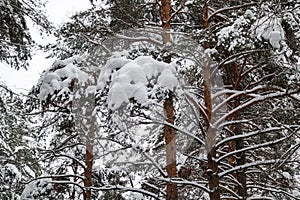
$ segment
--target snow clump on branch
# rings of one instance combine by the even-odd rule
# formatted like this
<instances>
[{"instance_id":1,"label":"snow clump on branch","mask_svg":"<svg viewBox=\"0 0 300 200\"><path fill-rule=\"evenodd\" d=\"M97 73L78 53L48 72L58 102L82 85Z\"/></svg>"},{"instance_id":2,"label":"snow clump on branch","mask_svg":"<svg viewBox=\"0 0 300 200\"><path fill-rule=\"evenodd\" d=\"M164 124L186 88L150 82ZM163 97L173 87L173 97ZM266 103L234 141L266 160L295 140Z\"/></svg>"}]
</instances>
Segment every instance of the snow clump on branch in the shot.
<instances>
[{"instance_id":1,"label":"snow clump on branch","mask_svg":"<svg viewBox=\"0 0 300 200\"><path fill-rule=\"evenodd\" d=\"M141 56L133 60L122 57L110 59L106 64L101 71L99 79L98 88L100 90L104 90L105 86L109 86L108 99L108 108L112 110L118 109L124 103L129 103L131 98L134 98L139 104L145 105L149 103L149 96L159 88L162 88L174 91L179 85L178 81L175 75L176 71L174 65L163 62L158 61L149 56Z\"/></svg>"},{"instance_id":2,"label":"snow clump on branch","mask_svg":"<svg viewBox=\"0 0 300 200\"><path fill-rule=\"evenodd\" d=\"M73 57L63 60L58 60L54 62L53 66L49 69L46 70L40 79L38 85L40 85L40 91L38 95L38 97L41 101L45 101L49 95L53 95L56 91L60 91L57 95L61 95L61 93L68 93L71 82L75 79L77 79L79 83L83 84L84 83L88 80L90 79L88 74L80 69L77 65L77 63L81 62L82 58L79 56L73 56Z\"/></svg>"}]
</instances>

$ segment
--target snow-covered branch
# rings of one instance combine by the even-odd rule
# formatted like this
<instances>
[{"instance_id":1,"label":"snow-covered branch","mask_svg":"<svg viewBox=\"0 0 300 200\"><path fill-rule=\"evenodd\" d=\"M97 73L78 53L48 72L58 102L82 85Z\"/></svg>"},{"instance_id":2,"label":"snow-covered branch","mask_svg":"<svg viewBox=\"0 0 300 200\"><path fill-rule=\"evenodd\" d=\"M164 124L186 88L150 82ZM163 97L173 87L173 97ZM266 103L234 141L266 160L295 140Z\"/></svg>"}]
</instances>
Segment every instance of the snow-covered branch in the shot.
<instances>
[{"instance_id":1,"label":"snow-covered branch","mask_svg":"<svg viewBox=\"0 0 300 200\"><path fill-rule=\"evenodd\" d=\"M228 57L218 64L218 68L216 68L216 70L212 73L214 74L216 73L214 72L224 66L236 61L237 59L250 54L269 51L271 50L267 49L256 49L254 50L250 50L237 53L232 55Z\"/></svg>"},{"instance_id":2,"label":"snow-covered branch","mask_svg":"<svg viewBox=\"0 0 300 200\"><path fill-rule=\"evenodd\" d=\"M168 176L165 172L155 160L144 151L142 151L142 154L149 160L150 160L159 171L162 176L164 177L168 177Z\"/></svg>"},{"instance_id":3,"label":"snow-covered branch","mask_svg":"<svg viewBox=\"0 0 300 200\"><path fill-rule=\"evenodd\" d=\"M299 92L297 91L291 91L285 90L282 92L276 92L264 95L260 95L248 101L233 109L219 119L214 123L215 127L219 127L223 122L224 121L229 117L233 115L237 112L238 112L255 104L265 101L269 99L277 98L289 95L289 94L293 94Z\"/></svg>"},{"instance_id":4,"label":"snow-covered branch","mask_svg":"<svg viewBox=\"0 0 300 200\"><path fill-rule=\"evenodd\" d=\"M228 11L235 10L246 7L253 6L257 5L258 4L254 2L252 3L248 3L236 6L228 7L223 8L218 10L213 13L208 17L208 21L212 19L211 18L215 16L220 13L222 13Z\"/></svg>"},{"instance_id":5,"label":"snow-covered branch","mask_svg":"<svg viewBox=\"0 0 300 200\"><path fill-rule=\"evenodd\" d=\"M173 183L179 185L185 185L194 186L194 187L202 189L203 191L208 193L211 191L206 187L204 186L205 182L199 183L195 181L190 181L182 179L176 178L165 178L161 179L161 178L157 180L163 181L169 183Z\"/></svg>"},{"instance_id":6,"label":"snow-covered branch","mask_svg":"<svg viewBox=\"0 0 300 200\"><path fill-rule=\"evenodd\" d=\"M247 133L246 134L236 135L228 137L227 137L216 144L216 148L217 147L221 146L230 141L236 140L239 139L249 138L253 136L255 136L259 134L262 134L275 131L279 131L283 129L283 127L270 127L272 128L268 128L263 130L259 130Z\"/></svg>"},{"instance_id":7,"label":"snow-covered branch","mask_svg":"<svg viewBox=\"0 0 300 200\"><path fill-rule=\"evenodd\" d=\"M279 161L274 159L272 160L256 161L255 162L247 163L246 164L237 166L220 173L219 172L219 176L220 178L230 173L240 170L245 169L256 166L262 165L266 165L273 164Z\"/></svg>"},{"instance_id":8,"label":"snow-covered branch","mask_svg":"<svg viewBox=\"0 0 300 200\"><path fill-rule=\"evenodd\" d=\"M85 178L86 177L74 174L64 174L62 175L56 175L40 176L35 178L29 179L31 180L24 182L20 182L23 184L28 184L32 182L37 180L51 178L53 180L61 178L69 178L73 177L78 178L84 180Z\"/></svg>"},{"instance_id":9,"label":"snow-covered branch","mask_svg":"<svg viewBox=\"0 0 300 200\"><path fill-rule=\"evenodd\" d=\"M283 194L293 199L295 199L299 200L299 197L295 197L295 196L283 190L278 187L270 185L263 184L262 186L256 185L250 185L250 184L246 187L251 188L260 189L262 190L269 191L273 193L276 193ZM266 197L261 197L264 199L269 199ZM256 198L248 198L251 199L258 199ZM269 198L273 200L275 198Z\"/></svg>"},{"instance_id":10,"label":"snow-covered branch","mask_svg":"<svg viewBox=\"0 0 300 200\"><path fill-rule=\"evenodd\" d=\"M166 121L164 121L152 119L152 122L158 124L167 125L173 128L177 131L185 135L189 136L194 139L198 142L203 145L205 144L205 142L195 135L192 134L184 130L183 130L177 126L170 123Z\"/></svg>"},{"instance_id":11,"label":"snow-covered branch","mask_svg":"<svg viewBox=\"0 0 300 200\"><path fill-rule=\"evenodd\" d=\"M99 187L90 187L89 189L97 191L106 191L113 190L128 191L133 192L140 193L144 195L149 196L156 199L159 199L159 194L156 194L149 191L138 188L126 187L119 185L105 185L107 186Z\"/></svg>"},{"instance_id":12,"label":"snow-covered branch","mask_svg":"<svg viewBox=\"0 0 300 200\"><path fill-rule=\"evenodd\" d=\"M51 154L55 157L65 157L70 159L74 161L82 167L83 167L84 170L86 166L81 161L74 157L70 155L63 154L59 154L54 151L55 150L40 149L38 149L44 152L50 153Z\"/></svg>"},{"instance_id":13,"label":"snow-covered branch","mask_svg":"<svg viewBox=\"0 0 300 200\"><path fill-rule=\"evenodd\" d=\"M79 35L81 36L87 40L89 42L95 45L98 45L102 47L106 52L107 53L111 53L111 52L102 42L98 42L92 39L88 36L82 33L82 34Z\"/></svg>"},{"instance_id":14,"label":"snow-covered branch","mask_svg":"<svg viewBox=\"0 0 300 200\"><path fill-rule=\"evenodd\" d=\"M196 108L197 112L199 112L203 118L207 127L209 126L209 122L208 117L205 111L205 108L200 104L196 101L196 100L189 92L185 91L184 94L187 100L192 106Z\"/></svg>"},{"instance_id":15,"label":"snow-covered branch","mask_svg":"<svg viewBox=\"0 0 300 200\"><path fill-rule=\"evenodd\" d=\"M160 47L164 46L163 45L163 43L162 42L157 40L153 38L140 36L138 37L130 37L119 34L116 34L115 36L116 38L126 40L132 42L141 42L143 41L155 44L159 46Z\"/></svg>"},{"instance_id":16,"label":"snow-covered branch","mask_svg":"<svg viewBox=\"0 0 300 200\"><path fill-rule=\"evenodd\" d=\"M256 150L256 149L264 147L273 145L281 142L285 140L291 136L290 134L289 136L281 138L276 140L263 143L251 146L241 149L230 152L220 157L215 161L218 162L219 162L224 159L231 156L236 154L239 153L251 150Z\"/></svg>"}]
</instances>

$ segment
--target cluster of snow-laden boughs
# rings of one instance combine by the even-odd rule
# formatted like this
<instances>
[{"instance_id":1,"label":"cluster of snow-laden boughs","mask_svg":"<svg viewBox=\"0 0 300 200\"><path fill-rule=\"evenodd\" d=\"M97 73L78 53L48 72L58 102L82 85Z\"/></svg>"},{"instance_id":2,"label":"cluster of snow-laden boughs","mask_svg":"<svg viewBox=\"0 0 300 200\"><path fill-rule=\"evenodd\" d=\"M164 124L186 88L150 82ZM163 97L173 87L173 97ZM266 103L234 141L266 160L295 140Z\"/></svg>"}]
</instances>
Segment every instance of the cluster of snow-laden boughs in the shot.
<instances>
[{"instance_id":1,"label":"cluster of snow-laden boughs","mask_svg":"<svg viewBox=\"0 0 300 200\"><path fill-rule=\"evenodd\" d=\"M72 176L76 176L81 173L83 164L77 160L84 159L85 147L81 144L85 142L85 136L78 131L82 124L87 124L85 117L91 118L91 116L86 114L88 106L81 106L80 100L94 93L87 85L91 78L87 68L84 64L86 57L82 56L74 56L64 60L56 60L51 67L44 72L36 85L32 90L30 94L34 99L38 99L40 104L43 108L39 117L40 127L39 131L40 137L36 140L42 140L43 146L39 148L40 158L44 159L43 164L43 175L41 180L35 180L28 184L22 195L28 199L34 199L42 195L47 195L43 198L67 198L64 192L69 191L74 191L78 188L72 187L64 187L64 184L48 183L54 180L62 180L56 176L65 176L67 181ZM82 179L77 179L73 182L80 185L82 183ZM60 148L65 144L69 147ZM62 159L66 157L70 159ZM81 113L81 119L79 116ZM78 166L74 165L82 164ZM46 178L53 177L51 179Z\"/></svg>"},{"instance_id":2,"label":"cluster of snow-laden boughs","mask_svg":"<svg viewBox=\"0 0 300 200\"><path fill-rule=\"evenodd\" d=\"M46 179L42 179L34 181L28 184L27 184L20 197L23 200L29 200L34 198L41 197L41 194L46 195L53 189L52 184L48 184L52 181L50 178L44 178Z\"/></svg>"},{"instance_id":3,"label":"cluster of snow-laden boughs","mask_svg":"<svg viewBox=\"0 0 300 200\"><path fill-rule=\"evenodd\" d=\"M272 6L268 1L260 5L260 8L256 7L249 8L241 15L217 31L216 35L217 39L217 45L233 53L240 50L263 48L270 50L274 56L274 61L283 66L299 70L300 62L299 49L295 45L299 40L300 34L299 17L299 9L287 6L281 8L280 12L277 13Z\"/></svg>"},{"instance_id":4,"label":"cluster of snow-laden boughs","mask_svg":"<svg viewBox=\"0 0 300 200\"><path fill-rule=\"evenodd\" d=\"M142 23L142 16L130 13L132 6L126 8L127 16L117 11L122 0L114 0L109 4L116 9L107 18L106 13L88 11L74 18L74 23L69 23L58 32L64 38L55 50L62 57L85 53L94 56L90 65L88 61L84 59L85 66L97 66L96 71L101 70L100 76L95 73L91 76L84 68L78 57L56 62L52 67L43 74L37 86L36 95L45 105L41 135L50 135L51 146L41 150L44 166L42 173L54 178L38 177L45 181L34 181L29 184L22 194L29 196L50 191L49 198L63 199L77 199L87 187L82 186L85 178L83 172L86 167L85 159L88 149L87 137L93 145L92 187L93 199L162 199L166 196L165 185L172 182L178 185L179 199L209 199L209 195L220 189L220 199L299 199L299 174L298 170L299 155L297 93L296 75L287 77L294 72L289 66L289 73L283 63L293 64L297 63L298 48L293 47L290 39L299 39L298 8L290 9L289 3L280 3L282 11L276 12L275 3L247 4L248 1L216 3L212 1L207 2L210 11L214 12L209 19L209 28L204 31L199 13L199 1L187 1L172 18L172 31L183 32L172 37L172 42L164 46L161 41L161 32L154 38L154 29L148 34L142 34L142 29L116 34L114 38L102 40L113 30L129 26L133 19ZM163 100L169 94L167 91L182 95L175 96L174 103L176 138L176 153L178 177L169 179L165 172L165 152L162 126L167 125L162 107ZM216 133L215 142L216 155L209 163L205 143L211 131ZM210 97L203 98L203 82L210 79ZM198 42L183 38L190 33L191 28L196 40L206 43L204 53ZM212 98L212 120L209 121L206 103L207 98ZM170 48L173 64L158 62L169 55ZM89 87L73 88L74 79ZM209 78L203 76L202 72L210 66L211 72ZM209 185L214 178L218 178L218 185L213 188ZM86 122L94 117L95 124L100 130ZM87 130L94 131L95 136L88 136ZM87 101L76 102L78 96ZM175 9L178 3L174 1L172 5ZM218 171L211 173L215 165ZM108 24L102 19L111 19ZM97 83L97 93L93 97ZM153 17L160 16L158 11ZM109 55L114 55L107 61Z\"/></svg>"},{"instance_id":5,"label":"cluster of snow-laden boughs","mask_svg":"<svg viewBox=\"0 0 300 200\"><path fill-rule=\"evenodd\" d=\"M27 25L29 19L37 25L46 32L50 32L52 28L50 23L46 17L42 9L44 6L44 1L26 0L0 0L0 36L1 34L0 43L0 61L4 62L17 69L22 67L26 68L28 65L27 61L31 58L32 54L31 49L34 44L34 42L29 32Z\"/></svg>"},{"instance_id":6,"label":"cluster of snow-laden boughs","mask_svg":"<svg viewBox=\"0 0 300 200\"><path fill-rule=\"evenodd\" d=\"M71 95L70 87L75 78L79 84L84 84L89 78L88 74L80 69L76 64L82 61L82 57L78 56L74 56L64 60L59 60L55 61L52 67L44 72L44 75L40 79L38 84L39 86L39 92L38 97L42 102L46 102L51 95L51 100L55 100L53 99L64 95Z\"/></svg>"},{"instance_id":7,"label":"cluster of snow-laden boughs","mask_svg":"<svg viewBox=\"0 0 300 200\"><path fill-rule=\"evenodd\" d=\"M245 16L241 16L236 19L233 23L232 25L224 27L216 34L218 38L218 45L222 45L230 51L232 51L242 47L251 47L249 35L248 29L250 22L251 24L251 19L253 15L252 11L248 10L248 12L246 12Z\"/></svg>"},{"instance_id":8,"label":"cluster of snow-laden boughs","mask_svg":"<svg viewBox=\"0 0 300 200\"><path fill-rule=\"evenodd\" d=\"M129 103L132 98L142 105L146 105L150 103L149 101L149 97L154 96L157 91L160 87L161 88L173 91L180 86L177 79L175 76L176 71L174 65L163 62L160 62L154 59L149 56L141 56L133 60L127 59L125 57L113 58L109 60L102 70L100 74L99 80L98 89L102 90L106 87L111 77L111 81L109 84L110 88L108 94L108 108L112 110L118 109L124 103Z\"/></svg>"},{"instance_id":9,"label":"cluster of snow-laden boughs","mask_svg":"<svg viewBox=\"0 0 300 200\"><path fill-rule=\"evenodd\" d=\"M35 161L37 161L36 143L33 141L36 135L29 125L30 118L25 115L23 101L21 97L14 93L1 83L0 86L0 158L0 199L19 199L24 186L22 183L36 177L40 173L39 164Z\"/></svg>"}]
</instances>

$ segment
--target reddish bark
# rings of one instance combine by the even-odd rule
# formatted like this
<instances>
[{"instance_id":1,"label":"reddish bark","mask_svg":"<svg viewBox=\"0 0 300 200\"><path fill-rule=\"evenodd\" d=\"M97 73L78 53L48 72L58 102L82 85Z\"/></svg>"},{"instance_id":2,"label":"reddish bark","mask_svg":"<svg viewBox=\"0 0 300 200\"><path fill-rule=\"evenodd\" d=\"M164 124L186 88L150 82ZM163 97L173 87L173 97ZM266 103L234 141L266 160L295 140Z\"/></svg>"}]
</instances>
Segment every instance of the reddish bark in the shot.
<instances>
[{"instance_id":1,"label":"reddish bark","mask_svg":"<svg viewBox=\"0 0 300 200\"><path fill-rule=\"evenodd\" d=\"M172 178L177 176L176 163L176 148L175 129L165 124L164 129L164 134L166 149L166 169L168 177ZM170 34L169 32L171 27L170 22L171 17L170 13L171 9L171 0L161 0L161 12L162 20L163 36L162 34L163 39L163 43L165 44L171 41ZM170 90L168 98L164 101L164 111L167 122L174 125L174 114L173 99L173 95ZM178 200L178 192L177 185L172 183L167 183L166 192L167 190L167 195L166 200ZM171 62L171 58L169 55L164 61L168 63Z\"/></svg>"},{"instance_id":2,"label":"reddish bark","mask_svg":"<svg viewBox=\"0 0 300 200\"><path fill-rule=\"evenodd\" d=\"M203 18L203 25L205 29L209 27L209 22L208 7L208 3L207 1L204 3L202 16Z\"/></svg>"},{"instance_id":3,"label":"reddish bark","mask_svg":"<svg viewBox=\"0 0 300 200\"><path fill-rule=\"evenodd\" d=\"M241 88L240 84L241 80L240 79L241 73L239 69L239 65L235 62L234 63L229 65L225 66L227 80L225 80L225 84L227 85L231 85L232 89L236 90L240 90ZM243 170L232 173L232 176L235 177L240 184L234 186L233 191L234 191L240 196L244 199L247 197L246 175L244 170ZM246 162L246 157L244 152L242 153L238 153L229 157L229 164L233 167L239 166L240 165L244 165ZM231 152L244 148L244 143L243 139L238 139L240 140L233 140L228 143L228 152ZM231 132L227 134L229 137L234 135L238 135L242 134L242 125L240 124L234 124L229 127L229 128ZM228 107L229 109L233 109L240 106L240 101L239 97L232 100L234 101L228 102ZM241 116L240 112L238 112L231 116L226 119L226 120L230 121L231 120L238 120L242 117ZM231 56L230 52L227 52L227 56ZM230 94L227 96L230 97Z\"/></svg>"},{"instance_id":4,"label":"reddish bark","mask_svg":"<svg viewBox=\"0 0 300 200\"><path fill-rule=\"evenodd\" d=\"M206 108L206 112L208 124L206 124L207 132L206 131L207 152L208 150L207 157L208 162L207 165L207 170L205 173L206 177L208 180L208 185L210 190L209 195L211 200L220 200L220 189L219 184L218 167L218 163L216 163L216 152L215 143L216 131L213 127L209 126L213 119L212 106L213 104L211 96L211 67L210 58L204 58L206 59L205 63L203 67L204 89L204 100ZM205 2L202 15L203 19L203 24L204 28L208 28L209 26L208 6L208 2ZM209 48L209 43L206 42L204 45L205 48Z\"/></svg>"},{"instance_id":5,"label":"reddish bark","mask_svg":"<svg viewBox=\"0 0 300 200\"><path fill-rule=\"evenodd\" d=\"M177 172L176 169L176 146L175 133L175 129L165 124L164 128L164 132L166 148L166 168L168 176L168 177L173 178L171 177L176 177ZM173 99L172 94L170 91L169 96L165 101L164 104L164 110L167 120L168 123L174 124L174 114ZM173 200L178 199L177 184L167 183L167 200Z\"/></svg>"},{"instance_id":6,"label":"reddish bark","mask_svg":"<svg viewBox=\"0 0 300 200\"><path fill-rule=\"evenodd\" d=\"M93 163L92 165L93 157L93 148L91 142L91 138L95 137L94 136L94 131L90 130L89 134L89 138L87 139L86 146L86 157L85 159L86 167L84 171L84 175L85 179L84 182L84 186L86 189L84 196L84 200L90 200L91 198L91 190L88 188L92 186L92 169Z\"/></svg>"},{"instance_id":7,"label":"reddish bark","mask_svg":"<svg viewBox=\"0 0 300 200\"><path fill-rule=\"evenodd\" d=\"M170 16L171 6L171 0L161 0L161 9L162 27L164 32L163 35L163 43L165 44L171 41L170 37L170 33L169 32L171 27L170 20L171 14Z\"/></svg>"},{"instance_id":8,"label":"reddish bark","mask_svg":"<svg viewBox=\"0 0 300 200\"><path fill-rule=\"evenodd\" d=\"M208 169L206 173L207 178L210 191L209 196L210 196L210 200L218 200L222 199L220 197L219 178L217 171L218 173L218 165L215 161L216 155L216 149L214 146L208 153L207 157L208 159Z\"/></svg>"},{"instance_id":9,"label":"reddish bark","mask_svg":"<svg viewBox=\"0 0 300 200\"><path fill-rule=\"evenodd\" d=\"M79 105L81 109L83 106L86 110L84 115L80 115L80 117L78 123L80 123L81 131L85 134L86 140L85 149L86 147L85 160L85 164L86 166L84 170L84 178L85 176L84 183L85 191L83 195L83 199L86 200L91 200L92 198L92 192L90 188L92 185L92 180L93 162L93 158L94 154L93 149L93 142L95 135L95 128L96 118L94 114L93 113L95 107L95 103L94 96L92 95L87 95L89 96L82 95L82 99L79 100ZM89 84L94 84L94 82L90 82L84 86L86 90Z\"/></svg>"}]
</instances>

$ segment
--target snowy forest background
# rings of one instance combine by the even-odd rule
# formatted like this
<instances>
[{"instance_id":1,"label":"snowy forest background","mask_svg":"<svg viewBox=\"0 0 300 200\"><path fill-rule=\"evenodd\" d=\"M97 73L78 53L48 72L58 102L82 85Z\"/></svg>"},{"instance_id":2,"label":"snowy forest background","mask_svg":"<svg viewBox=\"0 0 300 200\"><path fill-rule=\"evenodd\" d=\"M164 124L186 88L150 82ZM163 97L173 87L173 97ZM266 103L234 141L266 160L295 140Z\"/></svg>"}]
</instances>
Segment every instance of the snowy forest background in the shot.
<instances>
[{"instance_id":1,"label":"snowy forest background","mask_svg":"<svg viewBox=\"0 0 300 200\"><path fill-rule=\"evenodd\" d=\"M18 93L1 82L0 87L0 199L6 200L17 199L101 199L105 200L184 199L279 199L300 199L300 42L300 2L296 0L223 0L106 0L90 1L92 8L77 13L57 29L50 23L45 14L43 2L32 0L0 0L0 61L9 65L16 70L30 68L29 61L37 48L42 49L56 61L44 71L40 78L28 93ZM43 45L34 42L28 30L28 22L33 23L42 34L56 36L56 42Z\"/></svg>"}]
</instances>

